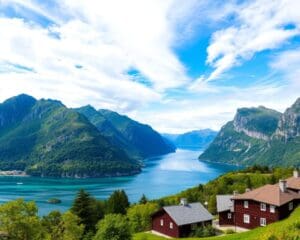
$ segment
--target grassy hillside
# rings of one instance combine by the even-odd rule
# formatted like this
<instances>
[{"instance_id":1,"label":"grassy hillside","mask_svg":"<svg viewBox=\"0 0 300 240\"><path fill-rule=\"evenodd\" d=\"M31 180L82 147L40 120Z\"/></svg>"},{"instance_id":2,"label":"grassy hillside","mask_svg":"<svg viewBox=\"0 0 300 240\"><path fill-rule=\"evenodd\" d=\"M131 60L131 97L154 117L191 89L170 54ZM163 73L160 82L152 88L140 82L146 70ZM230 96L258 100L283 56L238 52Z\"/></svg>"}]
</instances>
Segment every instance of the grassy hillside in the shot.
<instances>
[{"instance_id":1,"label":"grassy hillside","mask_svg":"<svg viewBox=\"0 0 300 240\"><path fill-rule=\"evenodd\" d=\"M223 175L211 181L204 185L200 184L196 187L188 189L179 193L175 195L166 197L157 201L161 205L169 205L178 204L181 198L187 198L189 202L199 202L204 203L206 200L208 203L208 208L211 213L216 213L216 194L232 194L234 190L242 194L246 188L256 188L269 183L273 184L277 182L282 178L286 178L292 175L292 168L280 168L270 169L262 167L255 166L247 169L236 172L230 172Z\"/></svg>"},{"instance_id":2,"label":"grassy hillside","mask_svg":"<svg viewBox=\"0 0 300 240\"><path fill-rule=\"evenodd\" d=\"M182 238L182 240L300 240L300 206L292 213L290 217L282 221L269 225L265 227L261 227L247 232L231 234L220 236L205 238ZM133 240L164 240L167 238L160 237L147 233L139 233L134 236Z\"/></svg>"}]
</instances>

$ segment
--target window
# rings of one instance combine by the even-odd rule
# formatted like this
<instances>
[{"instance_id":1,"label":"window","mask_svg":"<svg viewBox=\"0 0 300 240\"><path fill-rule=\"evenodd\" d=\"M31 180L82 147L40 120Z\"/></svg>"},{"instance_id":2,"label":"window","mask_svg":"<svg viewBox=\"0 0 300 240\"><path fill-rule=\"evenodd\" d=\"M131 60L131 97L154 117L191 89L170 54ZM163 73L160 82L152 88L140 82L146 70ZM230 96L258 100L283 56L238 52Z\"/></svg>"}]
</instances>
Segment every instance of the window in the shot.
<instances>
[{"instance_id":1,"label":"window","mask_svg":"<svg viewBox=\"0 0 300 240\"><path fill-rule=\"evenodd\" d=\"M293 210L293 202L290 202L289 205L289 209L290 211Z\"/></svg>"},{"instance_id":2,"label":"window","mask_svg":"<svg viewBox=\"0 0 300 240\"><path fill-rule=\"evenodd\" d=\"M250 223L250 215L246 214L243 215L244 219L244 223Z\"/></svg>"},{"instance_id":3,"label":"window","mask_svg":"<svg viewBox=\"0 0 300 240\"><path fill-rule=\"evenodd\" d=\"M173 224L174 223L170 222L170 229L173 229Z\"/></svg>"},{"instance_id":4,"label":"window","mask_svg":"<svg viewBox=\"0 0 300 240\"><path fill-rule=\"evenodd\" d=\"M265 203L260 203L260 210L262 211L266 211L266 207L267 208Z\"/></svg>"},{"instance_id":5,"label":"window","mask_svg":"<svg viewBox=\"0 0 300 240\"><path fill-rule=\"evenodd\" d=\"M248 201L244 201L244 208L248 208L249 206L249 202Z\"/></svg>"},{"instance_id":6,"label":"window","mask_svg":"<svg viewBox=\"0 0 300 240\"><path fill-rule=\"evenodd\" d=\"M260 226L266 226L266 218L260 218Z\"/></svg>"},{"instance_id":7,"label":"window","mask_svg":"<svg viewBox=\"0 0 300 240\"><path fill-rule=\"evenodd\" d=\"M160 225L163 226L164 224L164 220L162 218L160 221Z\"/></svg>"},{"instance_id":8,"label":"window","mask_svg":"<svg viewBox=\"0 0 300 240\"><path fill-rule=\"evenodd\" d=\"M273 205L270 206L270 211L271 213L275 213L275 206Z\"/></svg>"},{"instance_id":9,"label":"window","mask_svg":"<svg viewBox=\"0 0 300 240\"><path fill-rule=\"evenodd\" d=\"M230 219L232 218L232 214L230 213L229 212L227 216L229 220Z\"/></svg>"}]
</instances>

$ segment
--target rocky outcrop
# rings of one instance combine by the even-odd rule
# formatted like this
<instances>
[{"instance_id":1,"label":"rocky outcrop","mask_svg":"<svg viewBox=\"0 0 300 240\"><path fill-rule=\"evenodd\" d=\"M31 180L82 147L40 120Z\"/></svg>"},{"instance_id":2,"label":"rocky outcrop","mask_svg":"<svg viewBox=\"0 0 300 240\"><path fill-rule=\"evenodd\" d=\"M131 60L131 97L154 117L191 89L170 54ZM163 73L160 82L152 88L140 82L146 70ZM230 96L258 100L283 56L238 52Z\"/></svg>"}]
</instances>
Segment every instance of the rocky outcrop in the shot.
<instances>
[{"instance_id":1,"label":"rocky outcrop","mask_svg":"<svg viewBox=\"0 0 300 240\"><path fill-rule=\"evenodd\" d=\"M300 98L295 103L282 114L274 110L263 107L253 108L244 108L238 109L233 121L227 123L221 130L216 138L198 159L242 165L251 165L255 164L277 166L275 165L296 166L300 166L300 160L298 156L300 155Z\"/></svg>"},{"instance_id":2,"label":"rocky outcrop","mask_svg":"<svg viewBox=\"0 0 300 240\"><path fill-rule=\"evenodd\" d=\"M276 138L282 138L286 141L300 136L300 97L292 106L285 111L280 120L278 124L278 127L273 137Z\"/></svg>"}]
</instances>

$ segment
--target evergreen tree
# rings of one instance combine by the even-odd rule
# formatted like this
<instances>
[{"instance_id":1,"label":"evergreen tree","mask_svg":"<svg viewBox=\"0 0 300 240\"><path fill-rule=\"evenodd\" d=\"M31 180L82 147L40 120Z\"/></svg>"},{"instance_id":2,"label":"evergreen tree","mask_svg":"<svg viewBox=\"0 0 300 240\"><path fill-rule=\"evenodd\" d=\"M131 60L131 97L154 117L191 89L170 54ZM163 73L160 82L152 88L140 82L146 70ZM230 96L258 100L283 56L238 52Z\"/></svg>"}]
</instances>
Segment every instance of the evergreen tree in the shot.
<instances>
[{"instance_id":1,"label":"evergreen tree","mask_svg":"<svg viewBox=\"0 0 300 240\"><path fill-rule=\"evenodd\" d=\"M139 201L140 204L146 204L148 201L147 197L145 195L144 193Z\"/></svg>"},{"instance_id":2,"label":"evergreen tree","mask_svg":"<svg viewBox=\"0 0 300 240\"><path fill-rule=\"evenodd\" d=\"M116 214L126 214L126 210L130 205L128 198L124 190L118 190L114 192L113 192L109 199L107 201L107 213Z\"/></svg>"},{"instance_id":3,"label":"evergreen tree","mask_svg":"<svg viewBox=\"0 0 300 240\"><path fill-rule=\"evenodd\" d=\"M91 231L95 231L95 226L98 220L99 215L98 217L97 206L97 201L88 193L82 189L77 193L77 195L71 208L71 212L78 216L81 221L79 222L85 226L85 233Z\"/></svg>"}]
</instances>

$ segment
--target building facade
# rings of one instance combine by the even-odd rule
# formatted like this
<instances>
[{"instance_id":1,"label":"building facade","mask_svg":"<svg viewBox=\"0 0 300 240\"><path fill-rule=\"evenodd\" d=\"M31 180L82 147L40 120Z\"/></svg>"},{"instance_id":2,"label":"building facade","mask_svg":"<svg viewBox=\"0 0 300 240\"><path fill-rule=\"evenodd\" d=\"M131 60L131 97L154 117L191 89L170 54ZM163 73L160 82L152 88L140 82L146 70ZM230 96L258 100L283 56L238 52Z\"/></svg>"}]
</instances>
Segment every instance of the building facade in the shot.
<instances>
[{"instance_id":1,"label":"building facade","mask_svg":"<svg viewBox=\"0 0 300 240\"><path fill-rule=\"evenodd\" d=\"M300 203L300 178L299 171L295 170L293 175L294 176L285 180L281 180L278 184L271 185L269 184L256 189L247 191L243 194L235 195L230 196L230 201L224 201L227 199L224 197L229 195L221 195L217 196L217 207L219 215L219 225L232 225L243 228L252 229L261 226L266 226L266 225L283 219L289 216ZM223 208L219 207L223 205Z\"/></svg>"}]
</instances>

